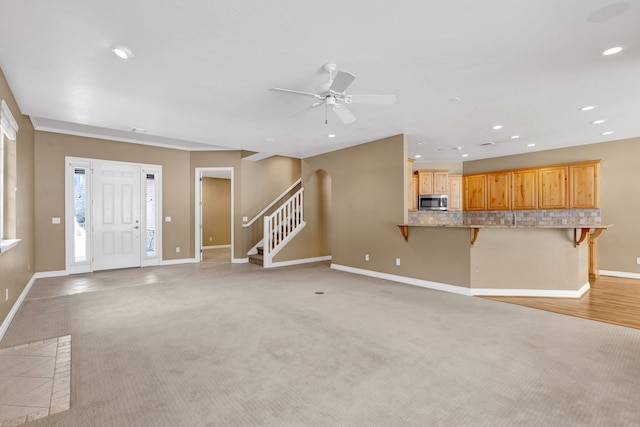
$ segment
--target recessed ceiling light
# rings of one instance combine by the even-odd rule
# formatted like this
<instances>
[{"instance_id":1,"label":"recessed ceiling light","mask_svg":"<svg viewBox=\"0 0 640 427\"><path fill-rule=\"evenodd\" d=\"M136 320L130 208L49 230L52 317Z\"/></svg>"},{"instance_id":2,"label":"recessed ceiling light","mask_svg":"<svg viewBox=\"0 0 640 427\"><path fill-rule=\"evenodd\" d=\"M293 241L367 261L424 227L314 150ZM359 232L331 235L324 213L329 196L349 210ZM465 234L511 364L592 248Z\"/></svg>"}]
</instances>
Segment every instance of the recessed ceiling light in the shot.
<instances>
[{"instance_id":1,"label":"recessed ceiling light","mask_svg":"<svg viewBox=\"0 0 640 427\"><path fill-rule=\"evenodd\" d=\"M513 135L512 134L511 139L517 139L521 137L518 135Z\"/></svg>"},{"instance_id":2,"label":"recessed ceiling light","mask_svg":"<svg viewBox=\"0 0 640 427\"><path fill-rule=\"evenodd\" d=\"M422 156L418 154L413 157L417 158L421 158Z\"/></svg>"},{"instance_id":3,"label":"recessed ceiling light","mask_svg":"<svg viewBox=\"0 0 640 427\"><path fill-rule=\"evenodd\" d=\"M600 120L596 120L591 123L593 124L601 124L605 122L607 120L601 119Z\"/></svg>"},{"instance_id":4,"label":"recessed ceiling light","mask_svg":"<svg viewBox=\"0 0 640 427\"><path fill-rule=\"evenodd\" d=\"M461 158L462 157L465 158L469 156L469 154L462 154Z\"/></svg>"},{"instance_id":5,"label":"recessed ceiling light","mask_svg":"<svg viewBox=\"0 0 640 427\"><path fill-rule=\"evenodd\" d=\"M416 142L416 145L422 145L425 143L423 142Z\"/></svg>"},{"instance_id":6,"label":"recessed ceiling light","mask_svg":"<svg viewBox=\"0 0 640 427\"><path fill-rule=\"evenodd\" d=\"M619 46L615 47L614 47L607 49L602 52L602 55L607 56L613 55L618 53L622 51L623 49L623 47Z\"/></svg>"},{"instance_id":7,"label":"recessed ceiling light","mask_svg":"<svg viewBox=\"0 0 640 427\"><path fill-rule=\"evenodd\" d=\"M143 128L134 127L130 130L133 132L138 133L145 133L149 132L147 130Z\"/></svg>"},{"instance_id":8,"label":"recessed ceiling light","mask_svg":"<svg viewBox=\"0 0 640 427\"><path fill-rule=\"evenodd\" d=\"M334 138L337 136L334 134L333 134L326 135L330 138Z\"/></svg>"},{"instance_id":9,"label":"recessed ceiling light","mask_svg":"<svg viewBox=\"0 0 640 427\"><path fill-rule=\"evenodd\" d=\"M527 147L533 147L537 144L533 143L529 143L531 144L527 144Z\"/></svg>"},{"instance_id":10,"label":"recessed ceiling light","mask_svg":"<svg viewBox=\"0 0 640 427\"><path fill-rule=\"evenodd\" d=\"M607 132L603 132L602 135L610 135L614 133L614 131L605 131Z\"/></svg>"},{"instance_id":11,"label":"recessed ceiling light","mask_svg":"<svg viewBox=\"0 0 640 427\"><path fill-rule=\"evenodd\" d=\"M587 106L580 108L581 111L589 111L594 109L598 106L594 105L591 105Z\"/></svg>"},{"instance_id":12,"label":"recessed ceiling light","mask_svg":"<svg viewBox=\"0 0 640 427\"><path fill-rule=\"evenodd\" d=\"M502 128L504 126L500 125L495 125L491 128L494 130L498 130Z\"/></svg>"},{"instance_id":13,"label":"recessed ceiling light","mask_svg":"<svg viewBox=\"0 0 640 427\"><path fill-rule=\"evenodd\" d=\"M456 102L461 101L461 98L456 96L456 97L449 98L450 101L452 102Z\"/></svg>"},{"instance_id":14,"label":"recessed ceiling light","mask_svg":"<svg viewBox=\"0 0 640 427\"><path fill-rule=\"evenodd\" d=\"M131 58L135 55L134 51L130 48L125 46L116 46L111 49L113 53L117 56L122 59L127 59Z\"/></svg>"}]
</instances>

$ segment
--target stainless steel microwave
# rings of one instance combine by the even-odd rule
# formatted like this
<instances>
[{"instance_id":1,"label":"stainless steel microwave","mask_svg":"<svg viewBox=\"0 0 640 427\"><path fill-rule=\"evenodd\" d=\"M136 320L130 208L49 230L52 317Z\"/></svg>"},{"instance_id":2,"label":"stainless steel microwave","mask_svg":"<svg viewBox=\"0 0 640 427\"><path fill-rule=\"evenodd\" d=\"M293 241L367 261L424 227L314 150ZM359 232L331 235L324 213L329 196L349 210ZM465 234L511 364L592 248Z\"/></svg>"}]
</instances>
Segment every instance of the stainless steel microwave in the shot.
<instances>
[{"instance_id":1,"label":"stainless steel microwave","mask_svg":"<svg viewBox=\"0 0 640 427\"><path fill-rule=\"evenodd\" d=\"M431 210L444 211L448 210L448 195L419 195L419 205L418 203L419 210Z\"/></svg>"}]
</instances>

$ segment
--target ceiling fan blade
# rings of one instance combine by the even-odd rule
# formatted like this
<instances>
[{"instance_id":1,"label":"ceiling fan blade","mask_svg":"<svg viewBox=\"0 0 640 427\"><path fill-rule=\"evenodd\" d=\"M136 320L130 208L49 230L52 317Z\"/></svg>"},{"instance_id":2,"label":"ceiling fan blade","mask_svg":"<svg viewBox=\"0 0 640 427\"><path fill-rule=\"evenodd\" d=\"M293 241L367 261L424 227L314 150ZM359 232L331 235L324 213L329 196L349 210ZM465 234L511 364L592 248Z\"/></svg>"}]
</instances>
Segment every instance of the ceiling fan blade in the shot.
<instances>
[{"instance_id":1,"label":"ceiling fan blade","mask_svg":"<svg viewBox=\"0 0 640 427\"><path fill-rule=\"evenodd\" d=\"M355 117L344 105L340 104L337 104L332 107L333 110L336 114L341 120L344 124L348 124L354 122L356 118Z\"/></svg>"},{"instance_id":2,"label":"ceiling fan blade","mask_svg":"<svg viewBox=\"0 0 640 427\"><path fill-rule=\"evenodd\" d=\"M301 109L289 115L289 117L293 117L301 114L305 112L313 109L323 104L323 101L319 101L304 107Z\"/></svg>"},{"instance_id":3,"label":"ceiling fan blade","mask_svg":"<svg viewBox=\"0 0 640 427\"><path fill-rule=\"evenodd\" d=\"M347 72L339 71L337 74L330 87L329 90L338 93L343 93L347 88L351 84L355 78L355 75Z\"/></svg>"},{"instance_id":4,"label":"ceiling fan blade","mask_svg":"<svg viewBox=\"0 0 640 427\"><path fill-rule=\"evenodd\" d=\"M357 104L383 105L391 105L395 103L396 99L395 95L349 95L350 103Z\"/></svg>"},{"instance_id":5,"label":"ceiling fan blade","mask_svg":"<svg viewBox=\"0 0 640 427\"><path fill-rule=\"evenodd\" d=\"M323 98L317 94L309 92L300 91L281 88L271 88L270 90L300 95L306 96L310 96L315 97L319 99Z\"/></svg>"}]
</instances>

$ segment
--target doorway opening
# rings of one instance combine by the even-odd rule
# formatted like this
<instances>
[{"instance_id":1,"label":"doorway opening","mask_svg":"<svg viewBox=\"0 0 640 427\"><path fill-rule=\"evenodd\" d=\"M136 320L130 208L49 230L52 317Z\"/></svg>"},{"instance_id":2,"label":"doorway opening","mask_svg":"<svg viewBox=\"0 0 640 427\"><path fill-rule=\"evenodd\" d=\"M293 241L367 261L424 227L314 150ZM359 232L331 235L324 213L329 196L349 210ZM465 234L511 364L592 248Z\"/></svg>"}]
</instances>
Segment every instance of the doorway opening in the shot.
<instances>
[{"instance_id":1,"label":"doorway opening","mask_svg":"<svg viewBox=\"0 0 640 427\"><path fill-rule=\"evenodd\" d=\"M234 251L234 194L233 167L210 167L206 168L195 168L195 252L197 261L225 262L232 262Z\"/></svg>"}]
</instances>

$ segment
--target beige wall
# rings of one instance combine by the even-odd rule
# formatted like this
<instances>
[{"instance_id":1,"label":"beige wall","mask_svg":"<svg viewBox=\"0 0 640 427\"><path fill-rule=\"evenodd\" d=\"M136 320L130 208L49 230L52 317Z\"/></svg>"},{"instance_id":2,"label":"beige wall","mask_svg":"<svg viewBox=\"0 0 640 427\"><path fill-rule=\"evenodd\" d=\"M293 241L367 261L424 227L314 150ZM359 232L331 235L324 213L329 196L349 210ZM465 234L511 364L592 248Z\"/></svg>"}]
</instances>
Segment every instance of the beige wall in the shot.
<instances>
[{"instance_id":1,"label":"beige wall","mask_svg":"<svg viewBox=\"0 0 640 427\"><path fill-rule=\"evenodd\" d=\"M202 185L202 246L218 246L231 244L231 179L207 178L203 178Z\"/></svg>"},{"instance_id":2,"label":"beige wall","mask_svg":"<svg viewBox=\"0 0 640 427\"><path fill-rule=\"evenodd\" d=\"M189 165L189 153L178 150L90 138L37 131L35 148L36 216L36 232L38 236L36 250L36 271L59 271L65 269L65 232L64 221L60 224L52 224L51 217L65 218L65 189L64 185L65 173L65 156L88 158L116 161L162 165L162 186L163 193L162 200L163 217L171 216L172 222L163 222L163 259L167 260L193 257L189 236L194 234L190 227L189 192L184 190L190 188ZM180 247L182 252L176 253L176 247Z\"/></svg>"},{"instance_id":3,"label":"beige wall","mask_svg":"<svg viewBox=\"0 0 640 427\"><path fill-rule=\"evenodd\" d=\"M0 254L0 325L4 322L8 314L34 273L35 265L35 237L34 212L34 134L32 125L29 118L22 115L5 78L0 69L0 99L4 100L12 113L19 127L16 142L17 185L16 204L16 237L22 240L19 244L7 252ZM9 290L9 300L5 301L5 289Z\"/></svg>"},{"instance_id":4,"label":"beige wall","mask_svg":"<svg viewBox=\"0 0 640 427\"><path fill-rule=\"evenodd\" d=\"M577 247L574 246L573 229L560 229L494 228L481 228L474 246L470 249L471 259L471 288L557 290L576 291L588 282L588 245L584 243Z\"/></svg>"},{"instance_id":5,"label":"beige wall","mask_svg":"<svg viewBox=\"0 0 640 427\"><path fill-rule=\"evenodd\" d=\"M406 143L403 134L380 140L309 158L303 160L303 183L305 187L305 220L309 223L289 247L282 251L278 261L289 259L308 258L331 255L334 264L377 272L467 287L470 287L469 252L469 230L459 229L411 229L409 242L405 242L396 225L405 222L406 154ZM325 239L322 234L327 229L326 218L319 206L331 206L330 240ZM330 192L319 181L318 171L325 171L328 176L321 179L330 183ZM325 193L331 193L329 202L322 201ZM395 258L400 258L401 266L395 266ZM365 254L369 254L370 261L365 261ZM331 250L327 254L328 243Z\"/></svg>"},{"instance_id":6,"label":"beige wall","mask_svg":"<svg viewBox=\"0 0 640 427\"><path fill-rule=\"evenodd\" d=\"M484 160L464 162L464 174L497 170L536 166L577 161L602 159L601 172L601 210L603 224L614 224L612 228L604 231L600 237L600 269L621 272L640 274L640 266L635 262L640 255L640 228L638 224L640 209L640 168L637 163L640 158L640 138L628 139L580 146Z\"/></svg>"}]
</instances>

